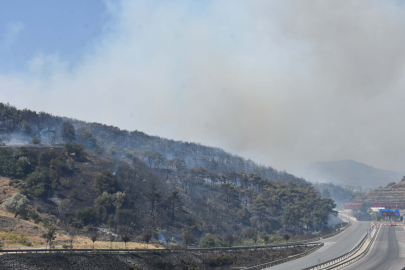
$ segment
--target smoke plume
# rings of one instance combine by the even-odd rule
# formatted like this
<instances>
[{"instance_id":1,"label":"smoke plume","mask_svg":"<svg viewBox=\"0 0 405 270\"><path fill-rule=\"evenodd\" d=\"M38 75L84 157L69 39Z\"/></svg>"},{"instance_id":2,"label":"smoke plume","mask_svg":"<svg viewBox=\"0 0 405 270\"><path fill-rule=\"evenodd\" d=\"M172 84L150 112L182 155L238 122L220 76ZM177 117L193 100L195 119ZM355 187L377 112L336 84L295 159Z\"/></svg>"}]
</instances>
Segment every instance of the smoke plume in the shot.
<instances>
[{"instance_id":1,"label":"smoke plume","mask_svg":"<svg viewBox=\"0 0 405 270\"><path fill-rule=\"evenodd\" d=\"M138 129L151 134L217 146L279 169L290 169L319 161L351 159L385 169L403 170L405 162L405 130L402 117L405 113L404 98L405 24L405 9L396 1L222 1L169 1L153 2L141 0L137 1L122 1L117 5L106 2L113 19L105 28L104 35L95 41L93 52L83 56L81 62L73 65L58 55L35 55L27 64L28 72L0 74L0 100L17 106L85 120L115 125L130 130Z\"/></svg>"}]
</instances>

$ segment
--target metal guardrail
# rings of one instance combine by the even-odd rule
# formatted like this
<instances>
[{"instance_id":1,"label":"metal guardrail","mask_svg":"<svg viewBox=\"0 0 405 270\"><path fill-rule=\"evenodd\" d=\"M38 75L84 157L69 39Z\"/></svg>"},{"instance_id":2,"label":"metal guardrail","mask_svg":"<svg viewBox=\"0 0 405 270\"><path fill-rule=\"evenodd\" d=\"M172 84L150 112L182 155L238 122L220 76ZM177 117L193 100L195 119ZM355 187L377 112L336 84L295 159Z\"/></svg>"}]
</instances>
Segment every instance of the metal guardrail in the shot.
<instances>
[{"instance_id":1,"label":"metal guardrail","mask_svg":"<svg viewBox=\"0 0 405 270\"><path fill-rule=\"evenodd\" d=\"M36 253L92 253L105 254L128 253L178 253L187 251L190 252L197 252L204 253L211 252L211 253L220 251L225 252L229 252L237 250L256 250L277 249L281 249L294 247L305 246L315 246L319 243L291 243L289 244L278 245L256 246L236 247L212 248L199 248L179 249L32 249L10 250L0 250L0 253L7 254L13 254Z\"/></svg>"},{"instance_id":2,"label":"metal guardrail","mask_svg":"<svg viewBox=\"0 0 405 270\"><path fill-rule=\"evenodd\" d=\"M203 252L201 253L210 252L228 252L240 250L258 250L275 249L288 248L300 246L319 245L319 239L317 238L315 239L311 239L300 241L288 243L276 244L269 245L247 246L226 247L208 248L188 248L187 250L183 249L31 249L9 250L0 250L0 253L5 254L41 253L93 253L91 254L98 253L110 254L125 253L176 253L188 251L189 252ZM331 237L345 230L345 229L352 224L351 223L340 230L331 234L324 236L324 239Z\"/></svg>"},{"instance_id":3,"label":"metal guardrail","mask_svg":"<svg viewBox=\"0 0 405 270\"><path fill-rule=\"evenodd\" d=\"M345 261L341 263L336 263L336 261L341 261L346 259L350 257L361 249L365 242L367 238L367 235L363 238L361 242L353 249L347 253L341 256L326 262L307 268L303 269L304 270L318 269L324 267L328 267L323 269L326 270L331 270L336 268L339 269L349 265L359 260L367 254L369 250L377 235L377 233L379 229L379 227L377 227L375 233L372 238L367 247L363 252L356 256L351 259Z\"/></svg>"},{"instance_id":4,"label":"metal guardrail","mask_svg":"<svg viewBox=\"0 0 405 270\"><path fill-rule=\"evenodd\" d=\"M364 244L367 239L367 235L366 234L358 245L347 253L344 254L338 257L322 263L309 267L302 269L303 270L308 270L319 269L319 268L333 264L334 264L337 262L339 262L351 256L360 250Z\"/></svg>"},{"instance_id":5,"label":"metal guardrail","mask_svg":"<svg viewBox=\"0 0 405 270\"><path fill-rule=\"evenodd\" d=\"M274 261L269 262L267 263L254 266L246 268L243 269L245 270L255 270L262 269L280 264L297 259L306 256L311 253L322 247L325 243L319 243L319 239L317 245L313 248L305 252L295 255L282 259ZM332 237L342 232L350 226L353 225L350 223L340 230L328 235L323 237L325 239Z\"/></svg>"},{"instance_id":6,"label":"metal guardrail","mask_svg":"<svg viewBox=\"0 0 405 270\"><path fill-rule=\"evenodd\" d=\"M361 259L367 254L375 240L377 236L377 230L379 230L379 226L376 230L376 232L372 238L369 244L365 250L363 252L349 260L348 260L336 265L334 265L325 269L326 270L331 270L336 268L339 269L347 266L356 262Z\"/></svg>"},{"instance_id":7,"label":"metal guardrail","mask_svg":"<svg viewBox=\"0 0 405 270\"><path fill-rule=\"evenodd\" d=\"M319 243L313 248L305 252L295 255L282 259L270 262L263 264L257 265L252 267L244 268L244 270L254 270L263 269L280 264L297 259L305 256L315 251L320 248L325 244L323 243Z\"/></svg>"},{"instance_id":8,"label":"metal guardrail","mask_svg":"<svg viewBox=\"0 0 405 270\"><path fill-rule=\"evenodd\" d=\"M193 252L207 253L210 252L212 253L217 252L229 252L241 250L259 250L288 248L302 246L316 246L310 250L315 250L321 247L324 244L320 244L318 238L312 239L288 243L268 245L252 246L221 247L213 248L199 248L177 249L30 249L8 250L0 250L0 253L5 254L25 254L64 253L77 253L81 254L85 253L94 254L114 254L141 253L170 253ZM343 231L352 224L350 223L340 230L333 233L327 235L323 237L325 239L336 235ZM296 255L291 257L297 258L307 255L309 251ZM289 258L278 260L280 261L284 261Z\"/></svg>"}]
</instances>

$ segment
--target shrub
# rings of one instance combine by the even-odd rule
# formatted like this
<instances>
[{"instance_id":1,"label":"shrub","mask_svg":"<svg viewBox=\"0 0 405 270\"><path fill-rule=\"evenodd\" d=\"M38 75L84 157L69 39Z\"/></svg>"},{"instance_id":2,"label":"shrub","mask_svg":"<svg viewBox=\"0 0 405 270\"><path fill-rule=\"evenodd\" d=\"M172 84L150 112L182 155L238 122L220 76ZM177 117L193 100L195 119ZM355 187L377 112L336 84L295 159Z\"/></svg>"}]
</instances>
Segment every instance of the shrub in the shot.
<instances>
[{"instance_id":1,"label":"shrub","mask_svg":"<svg viewBox=\"0 0 405 270\"><path fill-rule=\"evenodd\" d=\"M49 182L49 176L48 172L45 168L37 167L35 171L27 176L26 181L27 187L31 188L32 187L39 184L44 183L44 184Z\"/></svg>"},{"instance_id":2,"label":"shrub","mask_svg":"<svg viewBox=\"0 0 405 270\"><path fill-rule=\"evenodd\" d=\"M257 231L255 229L251 228L249 228L245 229L242 233L242 237L244 238L251 239L257 235Z\"/></svg>"},{"instance_id":3,"label":"shrub","mask_svg":"<svg viewBox=\"0 0 405 270\"><path fill-rule=\"evenodd\" d=\"M79 144L75 142L69 141L67 141L64 145L64 151L70 154L73 153L77 156L80 156L85 148L83 144Z\"/></svg>"},{"instance_id":4,"label":"shrub","mask_svg":"<svg viewBox=\"0 0 405 270\"><path fill-rule=\"evenodd\" d=\"M3 204L3 206L4 210L15 214L15 216L19 215L25 215L26 213L29 201L26 196L20 193L15 193L12 197L6 200Z\"/></svg>"},{"instance_id":5,"label":"shrub","mask_svg":"<svg viewBox=\"0 0 405 270\"><path fill-rule=\"evenodd\" d=\"M35 212L31 214L31 219L35 222L33 223L39 224L37 223L41 222L42 219L41 218L38 214L38 213ZM37 226L36 228L38 228Z\"/></svg>"},{"instance_id":6,"label":"shrub","mask_svg":"<svg viewBox=\"0 0 405 270\"><path fill-rule=\"evenodd\" d=\"M30 164L28 158L24 156L20 157L19 157L16 163L16 176L25 176L29 173L31 165L30 167Z\"/></svg>"},{"instance_id":7,"label":"shrub","mask_svg":"<svg viewBox=\"0 0 405 270\"><path fill-rule=\"evenodd\" d=\"M24 147L20 147L19 149L13 152L12 156L17 160L21 157L28 157L28 150Z\"/></svg>"},{"instance_id":8,"label":"shrub","mask_svg":"<svg viewBox=\"0 0 405 270\"><path fill-rule=\"evenodd\" d=\"M42 196L46 195L48 190L46 188L44 183L40 183L40 184L33 186L31 189L36 196Z\"/></svg>"},{"instance_id":9,"label":"shrub","mask_svg":"<svg viewBox=\"0 0 405 270\"><path fill-rule=\"evenodd\" d=\"M32 246L32 243L27 240L27 239L23 237L19 239L18 242L19 244L27 246Z\"/></svg>"},{"instance_id":10,"label":"shrub","mask_svg":"<svg viewBox=\"0 0 405 270\"><path fill-rule=\"evenodd\" d=\"M86 207L88 208L84 208L77 211L77 217L86 225L90 223L94 223L96 220L97 214L94 209L93 207Z\"/></svg>"},{"instance_id":11,"label":"shrub","mask_svg":"<svg viewBox=\"0 0 405 270\"><path fill-rule=\"evenodd\" d=\"M95 174L94 181L94 186L97 191L101 194L104 192L110 193L114 193L115 191L115 183L116 185L115 179L111 172L105 170Z\"/></svg>"},{"instance_id":12,"label":"shrub","mask_svg":"<svg viewBox=\"0 0 405 270\"><path fill-rule=\"evenodd\" d=\"M209 233L207 233L200 239L199 246L201 248L220 247L224 247L228 246L228 243L227 243L221 239L218 235L214 235Z\"/></svg>"},{"instance_id":13,"label":"shrub","mask_svg":"<svg viewBox=\"0 0 405 270\"><path fill-rule=\"evenodd\" d=\"M55 171L56 171L57 175L58 176L69 175L73 173L73 171L72 171L64 157L59 157L51 160L50 164L50 168Z\"/></svg>"}]
</instances>

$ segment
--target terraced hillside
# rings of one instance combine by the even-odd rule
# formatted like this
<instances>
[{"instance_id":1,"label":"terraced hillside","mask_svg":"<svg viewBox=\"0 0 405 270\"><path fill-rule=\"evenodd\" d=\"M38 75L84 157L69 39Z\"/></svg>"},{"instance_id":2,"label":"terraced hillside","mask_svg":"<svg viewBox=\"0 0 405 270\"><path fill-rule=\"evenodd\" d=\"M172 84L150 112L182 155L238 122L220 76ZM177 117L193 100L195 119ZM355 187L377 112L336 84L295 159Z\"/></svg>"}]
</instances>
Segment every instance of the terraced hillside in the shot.
<instances>
[{"instance_id":1,"label":"terraced hillside","mask_svg":"<svg viewBox=\"0 0 405 270\"><path fill-rule=\"evenodd\" d=\"M369 204L373 203L392 204L405 204L405 181L392 185L387 186L389 187L375 189L367 194L364 199L364 202Z\"/></svg>"}]
</instances>

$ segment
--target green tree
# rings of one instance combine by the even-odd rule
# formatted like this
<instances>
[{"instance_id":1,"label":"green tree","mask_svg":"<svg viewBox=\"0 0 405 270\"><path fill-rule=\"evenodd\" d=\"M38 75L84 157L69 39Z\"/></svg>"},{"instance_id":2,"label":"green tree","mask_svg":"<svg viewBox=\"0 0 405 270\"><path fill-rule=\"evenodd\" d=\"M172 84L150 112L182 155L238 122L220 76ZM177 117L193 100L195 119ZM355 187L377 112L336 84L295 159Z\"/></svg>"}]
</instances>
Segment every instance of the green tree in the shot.
<instances>
[{"instance_id":1,"label":"green tree","mask_svg":"<svg viewBox=\"0 0 405 270\"><path fill-rule=\"evenodd\" d=\"M388 188L394 186L396 183L395 182L392 182L388 183L389 184L385 187Z\"/></svg>"},{"instance_id":2,"label":"green tree","mask_svg":"<svg viewBox=\"0 0 405 270\"><path fill-rule=\"evenodd\" d=\"M262 195L258 195L253 202L253 211L257 213L259 216L259 221L261 221L263 216L266 212L266 210L268 206L268 202L264 199Z\"/></svg>"},{"instance_id":3,"label":"green tree","mask_svg":"<svg viewBox=\"0 0 405 270\"><path fill-rule=\"evenodd\" d=\"M115 192L115 188L116 182L113 174L107 170L103 170L103 171L96 173L94 177L94 186L96 190L100 195L104 192L110 193L114 193Z\"/></svg>"},{"instance_id":4,"label":"green tree","mask_svg":"<svg viewBox=\"0 0 405 270\"><path fill-rule=\"evenodd\" d=\"M24 216L26 215L29 201L26 196L20 193L15 193L12 197L7 199L3 204L3 206L4 210L15 214L15 218L19 215Z\"/></svg>"},{"instance_id":5,"label":"green tree","mask_svg":"<svg viewBox=\"0 0 405 270\"><path fill-rule=\"evenodd\" d=\"M29 173L30 169L30 165L29 161L27 157L19 157L16 163L16 176L20 176L23 177L27 175Z\"/></svg>"},{"instance_id":6,"label":"green tree","mask_svg":"<svg viewBox=\"0 0 405 270\"><path fill-rule=\"evenodd\" d=\"M90 238L93 243L93 251L94 249L94 244L97 240L98 239L98 235L95 233L93 233Z\"/></svg>"},{"instance_id":7,"label":"green tree","mask_svg":"<svg viewBox=\"0 0 405 270\"><path fill-rule=\"evenodd\" d=\"M188 246L188 245L194 241L194 239L193 234L187 229L182 232L182 238L183 244L185 245L186 251Z\"/></svg>"},{"instance_id":8,"label":"green tree","mask_svg":"<svg viewBox=\"0 0 405 270\"><path fill-rule=\"evenodd\" d=\"M125 243L125 250L126 248L126 243L130 241L131 239L129 235L128 234L124 234L126 235L121 236L121 240Z\"/></svg>"},{"instance_id":9,"label":"green tree","mask_svg":"<svg viewBox=\"0 0 405 270\"><path fill-rule=\"evenodd\" d=\"M29 154L27 149L24 147L20 147L19 149L13 152L12 156L17 160L21 157L28 157Z\"/></svg>"},{"instance_id":10,"label":"green tree","mask_svg":"<svg viewBox=\"0 0 405 270\"><path fill-rule=\"evenodd\" d=\"M47 223L46 230L47 228L47 232L43 235L46 240L47 245L48 243L50 250L53 245L54 241L56 237L56 228L53 224L49 223Z\"/></svg>"},{"instance_id":11,"label":"green tree","mask_svg":"<svg viewBox=\"0 0 405 270\"><path fill-rule=\"evenodd\" d=\"M199 247L202 248L222 247L225 247L229 245L224 241L217 235L212 235L214 234L207 233L200 239L199 243Z\"/></svg>"},{"instance_id":12,"label":"green tree","mask_svg":"<svg viewBox=\"0 0 405 270\"><path fill-rule=\"evenodd\" d=\"M86 148L91 149L93 149L97 147L97 139L94 137L89 128L84 127L80 127L77 131L78 131L77 133L79 138L78 139L79 142L85 144Z\"/></svg>"},{"instance_id":13,"label":"green tree","mask_svg":"<svg viewBox=\"0 0 405 270\"><path fill-rule=\"evenodd\" d=\"M281 217L282 223L288 227L286 228L294 228L294 227L299 225L300 211L300 207L296 205L292 204L288 204Z\"/></svg>"},{"instance_id":14,"label":"green tree","mask_svg":"<svg viewBox=\"0 0 405 270\"><path fill-rule=\"evenodd\" d=\"M75 133L75 129L71 122L67 121L68 122L63 122L62 127L61 136L64 142L71 141L75 141L76 139Z\"/></svg>"},{"instance_id":15,"label":"green tree","mask_svg":"<svg viewBox=\"0 0 405 270\"><path fill-rule=\"evenodd\" d=\"M84 150L85 148L83 144L80 144L72 141L68 141L64 143L64 151L70 154L74 153L76 156L80 156Z\"/></svg>"},{"instance_id":16,"label":"green tree","mask_svg":"<svg viewBox=\"0 0 405 270\"><path fill-rule=\"evenodd\" d=\"M286 241L288 244L288 240L290 239L290 236L287 234L286 233L283 237Z\"/></svg>"},{"instance_id":17,"label":"green tree","mask_svg":"<svg viewBox=\"0 0 405 270\"><path fill-rule=\"evenodd\" d=\"M183 210L183 206L184 204L180 196L179 191L175 190L174 190L171 195L167 197L166 201L166 205L168 210L168 214L170 215L172 223L174 221L176 212L180 212Z\"/></svg>"},{"instance_id":18,"label":"green tree","mask_svg":"<svg viewBox=\"0 0 405 270\"><path fill-rule=\"evenodd\" d=\"M41 167L37 167L35 171L28 175L25 181L28 188L36 194L34 195L41 196L47 194L47 191L51 188L50 183L50 179L49 174L47 169Z\"/></svg>"},{"instance_id":19,"label":"green tree","mask_svg":"<svg viewBox=\"0 0 405 270\"><path fill-rule=\"evenodd\" d=\"M97 214L94 208L92 207L85 207L87 208L80 209L77 211L77 215L78 219L82 220L84 224L85 225L86 225L90 223L94 223L96 222Z\"/></svg>"},{"instance_id":20,"label":"green tree","mask_svg":"<svg viewBox=\"0 0 405 270\"><path fill-rule=\"evenodd\" d=\"M143 236L143 241L146 242L147 246L147 250L148 249L148 245L151 239L152 239L152 235L151 231L147 231Z\"/></svg>"},{"instance_id":21,"label":"green tree","mask_svg":"<svg viewBox=\"0 0 405 270\"><path fill-rule=\"evenodd\" d=\"M39 217L38 213L35 212L31 214L30 218L33 220L35 224L37 224L42 220L40 216Z\"/></svg>"}]
</instances>

